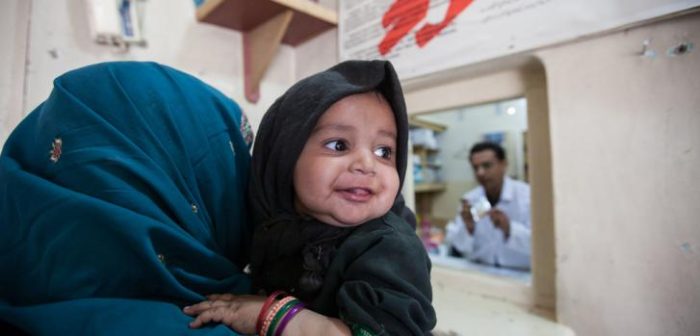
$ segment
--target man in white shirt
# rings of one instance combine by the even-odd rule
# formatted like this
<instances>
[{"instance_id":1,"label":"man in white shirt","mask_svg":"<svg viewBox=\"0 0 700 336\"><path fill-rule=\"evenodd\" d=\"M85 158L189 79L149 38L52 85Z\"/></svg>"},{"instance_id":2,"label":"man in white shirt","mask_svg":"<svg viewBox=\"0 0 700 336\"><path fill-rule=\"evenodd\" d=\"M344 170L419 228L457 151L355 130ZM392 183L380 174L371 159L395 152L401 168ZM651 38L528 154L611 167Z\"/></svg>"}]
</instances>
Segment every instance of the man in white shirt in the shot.
<instances>
[{"instance_id":1,"label":"man in white shirt","mask_svg":"<svg viewBox=\"0 0 700 336\"><path fill-rule=\"evenodd\" d=\"M461 209L447 227L446 240L453 250L474 261L497 266L525 269L530 269L530 244L531 229L530 220L530 188L528 184L506 177L507 163L504 149L499 145L487 142L474 144L470 152L470 162L480 186L468 192L463 196ZM481 205L487 201L486 208L490 203L490 210L483 214L469 210L474 205Z\"/></svg>"}]
</instances>

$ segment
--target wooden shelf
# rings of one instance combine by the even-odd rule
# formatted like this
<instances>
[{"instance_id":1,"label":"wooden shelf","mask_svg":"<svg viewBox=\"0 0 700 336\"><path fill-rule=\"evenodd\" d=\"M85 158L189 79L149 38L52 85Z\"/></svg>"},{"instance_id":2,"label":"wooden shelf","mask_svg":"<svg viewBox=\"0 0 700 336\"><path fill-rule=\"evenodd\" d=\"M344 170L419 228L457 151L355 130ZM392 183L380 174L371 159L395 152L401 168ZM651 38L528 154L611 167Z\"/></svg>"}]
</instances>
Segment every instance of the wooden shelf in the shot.
<instances>
[{"instance_id":1,"label":"wooden shelf","mask_svg":"<svg viewBox=\"0 0 700 336\"><path fill-rule=\"evenodd\" d=\"M296 46L321 33L337 26L337 13L309 0L207 0L197 8L196 16L199 21L241 31L243 36L244 81L246 100L255 103L259 98L259 85L262 78L281 43Z\"/></svg>"},{"instance_id":2,"label":"wooden shelf","mask_svg":"<svg viewBox=\"0 0 700 336\"><path fill-rule=\"evenodd\" d=\"M436 196L447 189L446 183L434 182L438 176L438 172L442 167L442 165L433 163L434 156L439 153L439 148L429 148L421 143L412 145L414 155L420 159L420 170L414 170L414 173L424 174L418 179L425 182L419 182L414 185L414 190L416 202L416 213L423 218L429 218L432 222L432 207ZM418 119L416 115L409 117L409 124L412 130L422 132L426 130L430 130L434 133L440 133L446 130L447 126L424 120ZM417 134L421 136L430 136L427 134ZM433 140L425 139L429 144Z\"/></svg>"},{"instance_id":3,"label":"wooden shelf","mask_svg":"<svg viewBox=\"0 0 700 336\"><path fill-rule=\"evenodd\" d=\"M442 191L446 189L446 184L442 183L417 183L419 184L415 184L414 189L415 193L420 193L437 192Z\"/></svg>"},{"instance_id":4,"label":"wooden shelf","mask_svg":"<svg viewBox=\"0 0 700 336\"><path fill-rule=\"evenodd\" d=\"M294 15L282 39L282 43L295 46L325 31L337 27L337 13L309 0L206 0L197 10L197 20L244 32L250 31L264 23L288 10L292 11Z\"/></svg>"},{"instance_id":5,"label":"wooden shelf","mask_svg":"<svg viewBox=\"0 0 700 336\"><path fill-rule=\"evenodd\" d=\"M413 149L414 153L416 153L420 155L422 153L431 154L435 154L439 152L439 149L435 148L431 148L421 145L413 145Z\"/></svg>"},{"instance_id":6,"label":"wooden shelf","mask_svg":"<svg viewBox=\"0 0 700 336\"><path fill-rule=\"evenodd\" d=\"M415 116L410 116L409 119L409 125L413 127L425 128L430 129L436 132L442 132L446 130L447 126L432 122L424 120L419 119Z\"/></svg>"}]
</instances>

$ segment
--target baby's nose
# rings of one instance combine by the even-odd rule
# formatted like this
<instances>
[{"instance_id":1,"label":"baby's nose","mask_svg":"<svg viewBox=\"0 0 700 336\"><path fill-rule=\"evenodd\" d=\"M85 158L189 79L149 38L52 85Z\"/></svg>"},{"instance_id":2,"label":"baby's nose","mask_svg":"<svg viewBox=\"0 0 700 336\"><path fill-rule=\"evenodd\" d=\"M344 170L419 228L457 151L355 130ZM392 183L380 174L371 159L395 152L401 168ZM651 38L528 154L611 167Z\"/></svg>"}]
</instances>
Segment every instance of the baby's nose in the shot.
<instances>
[{"instance_id":1,"label":"baby's nose","mask_svg":"<svg viewBox=\"0 0 700 336\"><path fill-rule=\"evenodd\" d=\"M351 166L351 170L354 172L357 172L365 174L373 174L375 171L375 157L371 150L360 150L355 153L354 159Z\"/></svg>"}]
</instances>

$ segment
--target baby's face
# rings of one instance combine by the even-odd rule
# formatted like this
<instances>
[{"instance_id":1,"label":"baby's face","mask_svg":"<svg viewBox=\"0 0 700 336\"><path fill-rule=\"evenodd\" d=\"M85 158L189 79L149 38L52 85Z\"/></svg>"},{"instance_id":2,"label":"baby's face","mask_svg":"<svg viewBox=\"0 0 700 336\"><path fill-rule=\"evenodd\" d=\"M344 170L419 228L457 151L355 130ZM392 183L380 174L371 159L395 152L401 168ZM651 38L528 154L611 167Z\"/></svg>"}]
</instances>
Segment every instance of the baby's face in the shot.
<instances>
[{"instance_id":1,"label":"baby's face","mask_svg":"<svg viewBox=\"0 0 700 336\"><path fill-rule=\"evenodd\" d=\"M334 226L355 226L383 215L389 211L398 193L399 180L395 156L397 131L394 116L390 106L381 96L373 92L347 96L336 102L322 115L305 145L295 167L293 180L296 196L295 200L297 211Z\"/></svg>"}]
</instances>

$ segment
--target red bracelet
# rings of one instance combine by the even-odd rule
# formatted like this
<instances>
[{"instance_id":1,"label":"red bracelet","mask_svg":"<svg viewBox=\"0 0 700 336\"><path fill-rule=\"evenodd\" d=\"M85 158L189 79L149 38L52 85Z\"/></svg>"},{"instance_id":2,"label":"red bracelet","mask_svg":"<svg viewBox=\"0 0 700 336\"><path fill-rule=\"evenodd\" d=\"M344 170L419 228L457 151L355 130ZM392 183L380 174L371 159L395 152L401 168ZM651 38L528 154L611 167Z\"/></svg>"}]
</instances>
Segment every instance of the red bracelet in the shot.
<instances>
[{"instance_id":1,"label":"red bracelet","mask_svg":"<svg viewBox=\"0 0 700 336\"><path fill-rule=\"evenodd\" d=\"M285 291L277 290L268 296L264 303L258 316L256 326L256 330L260 330L262 326L263 320L265 316L267 311L273 303L280 295L286 295Z\"/></svg>"}]
</instances>

